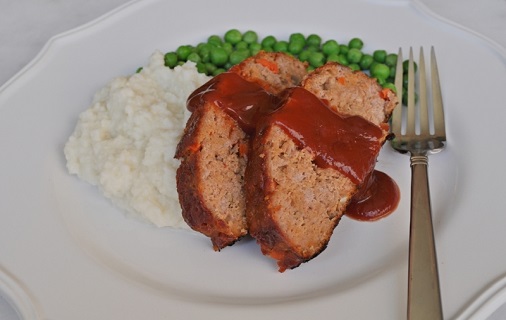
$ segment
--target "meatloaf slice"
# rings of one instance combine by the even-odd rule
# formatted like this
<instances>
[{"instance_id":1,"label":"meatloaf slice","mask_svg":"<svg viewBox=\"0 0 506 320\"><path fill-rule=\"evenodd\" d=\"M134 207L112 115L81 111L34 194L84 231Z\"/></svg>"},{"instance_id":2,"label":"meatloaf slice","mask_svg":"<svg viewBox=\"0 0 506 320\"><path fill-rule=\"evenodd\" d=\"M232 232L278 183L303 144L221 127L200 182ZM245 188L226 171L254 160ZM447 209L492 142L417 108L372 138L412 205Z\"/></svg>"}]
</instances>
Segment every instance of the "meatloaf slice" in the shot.
<instances>
[{"instance_id":1,"label":"meatloaf slice","mask_svg":"<svg viewBox=\"0 0 506 320\"><path fill-rule=\"evenodd\" d=\"M284 109L291 104L293 93L304 89L293 90L283 106L264 120L265 124L259 126L254 139L246 172L246 199L247 217L250 233L260 245L263 253L277 260L280 272L293 268L315 257L325 249L332 233L345 211L347 205L374 168L378 153L386 138L386 121L398 101L390 90L384 91L375 80L360 72L354 72L350 69L331 62L311 73L302 82L302 86L310 93L314 94L314 101L302 103L309 107L304 115L293 111L301 107ZM322 125L323 120L342 115L339 119L351 121L367 130L367 134L363 135L358 132L354 137L373 137L368 132L375 132L372 145L366 146L354 146L355 139L351 136L338 140L321 139L321 145L305 146L299 142L307 138L297 130L278 120L271 120L279 113L291 109L291 118L308 118L312 120L305 123L317 133L325 131L326 125ZM318 161L319 147L334 149L337 154L344 154L351 151L351 157L356 152L351 164L356 160L366 161L362 166L361 174L350 174L348 165L343 165L339 168ZM335 111L319 119L314 116L321 107ZM336 132L342 129L336 128Z\"/></svg>"},{"instance_id":2,"label":"meatloaf slice","mask_svg":"<svg viewBox=\"0 0 506 320\"><path fill-rule=\"evenodd\" d=\"M307 64L287 54L279 52L267 52L261 51L252 57L246 59L242 62L232 67L229 71L237 73L245 79L257 83L267 91L276 95L282 92L284 89L299 85L302 79L307 73Z\"/></svg>"},{"instance_id":3,"label":"meatloaf slice","mask_svg":"<svg viewBox=\"0 0 506 320\"><path fill-rule=\"evenodd\" d=\"M245 216L244 178L249 140L249 132L253 131L256 119L264 110L256 110L265 107L269 109L270 100L277 101L271 93L276 93L280 90L298 84L306 72L305 64L285 54L273 53L261 53L256 57L249 58L226 74L214 78L193 93L187 102L192 113L176 151L175 157L182 161L177 171L177 189L184 219L191 228L209 237L216 251L232 244L247 233L248 228ZM244 93L243 87L250 91Z\"/></svg>"},{"instance_id":4,"label":"meatloaf slice","mask_svg":"<svg viewBox=\"0 0 506 320\"><path fill-rule=\"evenodd\" d=\"M321 99L327 102L330 108L342 115L358 115L368 120L377 125L387 122L398 101L396 94L389 89L383 89L374 78L372 78L360 71L354 71L348 67L335 63L328 63L308 74L303 81L301 85Z\"/></svg>"},{"instance_id":5,"label":"meatloaf slice","mask_svg":"<svg viewBox=\"0 0 506 320\"><path fill-rule=\"evenodd\" d=\"M247 136L234 119L213 103L207 103L194 111L188 121L185 133L177 148L176 157L182 159L181 164L177 171L176 177L178 193L184 219L191 228L209 237L215 250L219 250L224 247L232 244L241 237L247 234L247 223L244 215L245 205L242 188L247 158L246 152L248 144Z\"/></svg>"},{"instance_id":6,"label":"meatloaf slice","mask_svg":"<svg viewBox=\"0 0 506 320\"><path fill-rule=\"evenodd\" d=\"M315 257L326 248L328 242L345 209L357 187L350 179L332 168L320 168L314 164L314 155L309 149L300 149L289 135L276 124L265 130L255 141L246 173L247 218L250 232L260 246L263 254L269 256L277 261L280 272L293 268Z\"/></svg>"}]
</instances>

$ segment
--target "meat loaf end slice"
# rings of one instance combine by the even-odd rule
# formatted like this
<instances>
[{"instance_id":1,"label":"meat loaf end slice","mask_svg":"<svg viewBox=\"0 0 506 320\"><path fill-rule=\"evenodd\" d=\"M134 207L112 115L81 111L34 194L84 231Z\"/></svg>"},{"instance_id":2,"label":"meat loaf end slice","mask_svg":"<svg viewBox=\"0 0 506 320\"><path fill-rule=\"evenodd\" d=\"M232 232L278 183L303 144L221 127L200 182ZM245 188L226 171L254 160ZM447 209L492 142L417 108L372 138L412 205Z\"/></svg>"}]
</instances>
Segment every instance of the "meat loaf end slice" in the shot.
<instances>
[{"instance_id":1,"label":"meat loaf end slice","mask_svg":"<svg viewBox=\"0 0 506 320\"><path fill-rule=\"evenodd\" d=\"M304 78L301 85L321 99L327 102L328 106L338 113L345 116L352 115L358 115L379 126L388 121L393 110L398 103L397 97L393 91L389 89L383 89L374 78L370 77L361 71L354 71L348 67L332 62L316 69Z\"/></svg>"},{"instance_id":2,"label":"meat loaf end slice","mask_svg":"<svg viewBox=\"0 0 506 320\"><path fill-rule=\"evenodd\" d=\"M279 52L267 52L261 51L256 55L246 59L229 70L240 75L245 79L257 83L267 91L276 95L288 88L299 85L304 76L307 74L307 64L287 54Z\"/></svg>"},{"instance_id":3,"label":"meat loaf end slice","mask_svg":"<svg viewBox=\"0 0 506 320\"><path fill-rule=\"evenodd\" d=\"M191 228L209 237L216 251L232 244L247 233L247 224L244 213L245 207L245 202L242 189L247 157L247 150L248 140L245 133L231 117L210 101L193 112L187 124L185 133L177 148L176 158L181 158L182 162L176 173L177 188L184 219Z\"/></svg>"}]
</instances>

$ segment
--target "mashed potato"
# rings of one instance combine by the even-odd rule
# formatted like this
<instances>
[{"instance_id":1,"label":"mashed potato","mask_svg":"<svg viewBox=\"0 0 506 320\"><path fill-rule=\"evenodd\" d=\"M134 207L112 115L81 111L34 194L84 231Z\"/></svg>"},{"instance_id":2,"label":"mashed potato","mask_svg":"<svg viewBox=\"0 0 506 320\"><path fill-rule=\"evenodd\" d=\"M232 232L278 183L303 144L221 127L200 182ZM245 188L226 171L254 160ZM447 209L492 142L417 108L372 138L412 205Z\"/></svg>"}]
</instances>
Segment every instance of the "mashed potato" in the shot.
<instances>
[{"instance_id":1,"label":"mashed potato","mask_svg":"<svg viewBox=\"0 0 506 320\"><path fill-rule=\"evenodd\" d=\"M175 184L175 172L180 163L173 157L187 119L186 100L190 93L210 78L197 72L194 62L189 62L173 70L164 66L164 58L162 53L154 52L147 66L140 73L127 77L118 77L96 93L91 106L81 114L74 132L67 141L64 150L69 172L96 186L117 205L128 212L146 219L159 227L166 226L188 228L182 217Z\"/></svg>"}]
</instances>

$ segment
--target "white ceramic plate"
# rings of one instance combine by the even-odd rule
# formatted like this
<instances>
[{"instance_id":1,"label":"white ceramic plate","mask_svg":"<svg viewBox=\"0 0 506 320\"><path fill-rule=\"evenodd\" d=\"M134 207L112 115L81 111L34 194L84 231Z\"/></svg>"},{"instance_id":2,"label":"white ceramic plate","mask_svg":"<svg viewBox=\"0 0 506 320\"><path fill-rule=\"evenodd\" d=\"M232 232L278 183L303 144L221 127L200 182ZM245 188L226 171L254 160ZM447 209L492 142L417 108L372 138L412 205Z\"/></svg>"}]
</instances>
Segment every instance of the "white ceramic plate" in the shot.
<instances>
[{"instance_id":1,"label":"white ceramic plate","mask_svg":"<svg viewBox=\"0 0 506 320\"><path fill-rule=\"evenodd\" d=\"M276 319L282 318L301 319L403 319L406 313L408 220L410 174L408 157L394 153L387 145L381 153L378 168L393 176L402 189L402 199L397 211L387 218L373 223L358 222L345 218L338 227L326 251L309 263L283 274L278 273L274 262L262 255L253 240L245 240L219 253L213 252L207 238L184 230L160 229L127 217L99 194L97 190L67 173L62 148L76 123L78 114L88 107L94 92L115 76L129 74L145 63L154 50L170 51L182 44L195 44L231 28L256 30L261 36L272 34L285 39L292 32L316 33L327 39L345 41L359 36L366 42L365 51L383 49L394 52L400 47L435 45L437 51L446 110L449 146L444 152L430 157L430 179L445 318L457 317L485 289L506 272L506 256L504 252L506 216L503 212L503 166L506 161L506 152L500 139L506 134L503 124L506 113L503 101L506 79L504 50L471 33L466 32L431 15L418 2L396 1L242 1L214 1L196 0L186 3L152 0L131 3L93 22L52 39L36 59L0 89L0 287L26 319L224 319L241 318Z\"/></svg>"}]
</instances>

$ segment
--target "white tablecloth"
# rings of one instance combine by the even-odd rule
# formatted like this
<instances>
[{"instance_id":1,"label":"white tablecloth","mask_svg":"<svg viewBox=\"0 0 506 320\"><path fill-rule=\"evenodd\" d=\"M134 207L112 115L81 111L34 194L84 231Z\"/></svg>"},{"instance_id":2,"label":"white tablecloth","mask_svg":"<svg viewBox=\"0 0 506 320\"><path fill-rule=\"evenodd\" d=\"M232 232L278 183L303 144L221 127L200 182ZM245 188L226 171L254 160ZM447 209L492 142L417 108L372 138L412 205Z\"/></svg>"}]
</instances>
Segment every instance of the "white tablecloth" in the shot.
<instances>
[{"instance_id":1,"label":"white tablecloth","mask_svg":"<svg viewBox=\"0 0 506 320\"><path fill-rule=\"evenodd\" d=\"M6 82L32 60L52 36L73 28L94 19L118 6L128 2L128 0L105 0L95 1L73 0L58 1L50 0L0 0L0 86ZM424 4L437 14L447 19L464 26L492 40L498 45L506 48L506 0L423 0ZM15 312L1 296L0 291L0 319L6 320L19 319ZM489 320L506 319L506 306L502 306Z\"/></svg>"}]
</instances>

